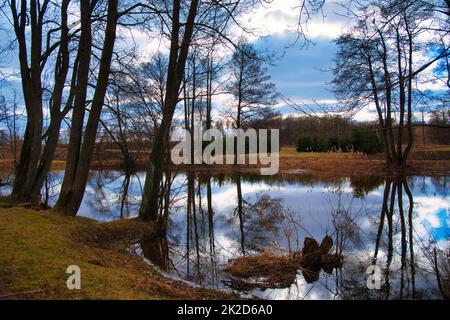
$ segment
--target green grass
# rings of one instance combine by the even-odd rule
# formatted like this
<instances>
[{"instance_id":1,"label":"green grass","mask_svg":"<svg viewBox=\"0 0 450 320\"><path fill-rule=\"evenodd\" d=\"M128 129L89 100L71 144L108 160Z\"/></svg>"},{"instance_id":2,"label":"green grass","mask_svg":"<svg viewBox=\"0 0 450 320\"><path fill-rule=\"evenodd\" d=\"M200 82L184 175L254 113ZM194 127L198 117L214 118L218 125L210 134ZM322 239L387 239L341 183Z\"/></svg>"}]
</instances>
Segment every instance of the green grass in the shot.
<instances>
[{"instance_id":1,"label":"green grass","mask_svg":"<svg viewBox=\"0 0 450 320\"><path fill-rule=\"evenodd\" d=\"M7 296L16 295L21 298L40 299L177 299L224 298L229 297L221 292L204 289L193 289L161 277L158 273L139 258L128 253L125 249L130 239L144 232L151 232L151 225L137 220L131 220L102 224L86 218L65 216L55 211L38 211L17 207L6 208L10 205L5 203L0 209L0 275L2 284L6 285L8 292ZM81 269L81 290L67 290L66 283L68 276L65 271L69 265L78 265Z\"/></svg>"}]
</instances>

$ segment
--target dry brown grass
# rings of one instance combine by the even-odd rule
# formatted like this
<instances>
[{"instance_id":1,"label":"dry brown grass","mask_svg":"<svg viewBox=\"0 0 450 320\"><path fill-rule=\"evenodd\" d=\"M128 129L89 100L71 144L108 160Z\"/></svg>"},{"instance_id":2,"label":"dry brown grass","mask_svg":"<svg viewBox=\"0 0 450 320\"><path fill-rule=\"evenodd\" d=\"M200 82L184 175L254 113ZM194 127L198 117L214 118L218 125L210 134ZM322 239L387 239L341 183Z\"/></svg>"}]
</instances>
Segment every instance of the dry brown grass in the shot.
<instances>
[{"instance_id":1,"label":"dry brown grass","mask_svg":"<svg viewBox=\"0 0 450 320\"><path fill-rule=\"evenodd\" d=\"M224 271L238 277L244 278L257 277L270 277L276 274L283 274L287 272L291 273L295 273L298 268L298 264L292 259L287 256L277 256L267 252L261 254L252 256L244 256L233 259L228 267L224 269Z\"/></svg>"},{"instance_id":2,"label":"dry brown grass","mask_svg":"<svg viewBox=\"0 0 450 320\"><path fill-rule=\"evenodd\" d=\"M307 172L308 173L320 176L348 176L371 175L378 175L382 176L393 175L401 172L394 172L387 169L384 160L380 160L381 156L374 157L365 155L360 153L323 153L305 152L299 153L293 148L284 148L280 150L279 167L279 173L282 174ZM450 160L410 160L407 167L403 168L401 173L413 175L450 175ZM178 169L190 171L203 172L238 173L259 173L260 165L214 165L210 166L202 165L181 165Z\"/></svg>"},{"instance_id":3,"label":"dry brown grass","mask_svg":"<svg viewBox=\"0 0 450 320\"><path fill-rule=\"evenodd\" d=\"M287 256L276 256L270 253L266 252L259 255L238 257L232 260L229 266L223 270L232 276L229 281L224 282L233 289L244 291L249 291L253 289L258 289L263 290L269 288L287 288L295 282L297 271L299 267L295 260Z\"/></svg>"},{"instance_id":4,"label":"dry brown grass","mask_svg":"<svg viewBox=\"0 0 450 320\"><path fill-rule=\"evenodd\" d=\"M324 153L304 152L299 153L293 148L285 147L280 150L279 165L279 173L292 173L296 171L306 171L311 174L329 176L380 175L392 175L399 172L394 172L387 170L385 162L382 158L382 155L370 156L359 153L344 153L328 152ZM413 159L408 161L408 166L402 169L402 173L413 175L450 175L450 160L423 160ZM224 165L183 165L173 166L173 170L188 171L192 171L208 173L259 173L260 164L254 165L249 164L243 165ZM120 168L122 164L121 160L115 159L102 161L93 161L91 167L97 169ZM63 170L65 166L65 161L57 160L52 163L52 170ZM11 170L13 163L9 160L0 160L0 168L7 170ZM148 160L142 160L137 163L137 169L141 170L145 170Z\"/></svg>"}]
</instances>

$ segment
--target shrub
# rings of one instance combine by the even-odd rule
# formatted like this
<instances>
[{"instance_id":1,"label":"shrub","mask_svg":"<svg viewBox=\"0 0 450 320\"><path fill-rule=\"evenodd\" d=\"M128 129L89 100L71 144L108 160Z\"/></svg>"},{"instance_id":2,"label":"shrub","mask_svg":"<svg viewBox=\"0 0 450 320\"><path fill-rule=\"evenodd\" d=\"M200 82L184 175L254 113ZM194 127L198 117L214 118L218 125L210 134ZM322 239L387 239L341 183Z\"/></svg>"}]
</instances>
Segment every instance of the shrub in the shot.
<instances>
[{"instance_id":1,"label":"shrub","mask_svg":"<svg viewBox=\"0 0 450 320\"><path fill-rule=\"evenodd\" d=\"M352 130L351 138L345 138L329 137L331 138L312 136L300 136L298 139L296 148L297 152L315 152L338 151L346 152L357 151L369 154L377 153L382 151L383 146L376 133L373 129L365 127L357 127Z\"/></svg>"},{"instance_id":2,"label":"shrub","mask_svg":"<svg viewBox=\"0 0 450 320\"><path fill-rule=\"evenodd\" d=\"M376 133L375 130L368 128L361 127L352 129L352 143L355 150L368 154L372 154L376 153L381 152L383 147L381 142Z\"/></svg>"},{"instance_id":3,"label":"shrub","mask_svg":"<svg viewBox=\"0 0 450 320\"><path fill-rule=\"evenodd\" d=\"M322 152L330 150L331 146L330 147L330 142L328 138L316 137L310 137L307 136L303 137L299 137L296 148L297 152Z\"/></svg>"},{"instance_id":4,"label":"shrub","mask_svg":"<svg viewBox=\"0 0 450 320\"><path fill-rule=\"evenodd\" d=\"M337 137L333 137L329 139L330 146L330 150L331 149L336 151L349 152L352 150L352 143L351 139L348 139L344 138L338 139Z\"/></svg>"},{"instance_id":5,"label":"shrub","mask_svg":"<svg viewBox=\"0 0 450 320\"><path fill-rule=\"evenodd\" d=\"M297 143L296 151L299 152L304 152L311 151L310 149L312 144L312 140L310 137L304 136L306 137L299 137Z\"/></svg>"}]
</instances>

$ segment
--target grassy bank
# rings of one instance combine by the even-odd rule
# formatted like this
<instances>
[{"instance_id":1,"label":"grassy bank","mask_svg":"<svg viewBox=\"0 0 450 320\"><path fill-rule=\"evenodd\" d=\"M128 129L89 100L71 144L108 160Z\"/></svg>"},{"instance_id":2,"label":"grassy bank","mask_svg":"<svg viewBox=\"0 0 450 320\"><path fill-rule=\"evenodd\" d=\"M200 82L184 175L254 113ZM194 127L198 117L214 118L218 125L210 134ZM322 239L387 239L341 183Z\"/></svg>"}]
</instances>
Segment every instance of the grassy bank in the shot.
<instances>
[{"instance_id":1,"label":"grassy bank","mask_svg":"<svg viewBox=\"0 0 450 320\"><path fill-rule=\"evenodd\" d=\"M130 241L146 232L152 232L152 226L138 220L119 221L110 223L99 223L89 219L80 217L68 217L54 211L39 211L18 207L0 202L0 298L43 299L203 299L226 298L230 296L217 291L200 288L192 288L183 283L162 277L151 267L146 264L139 258L125 251ZM65 271L69 265L78 265L81 269L81 290L67 290L66 283L68 276Z\"/></svg>"}]
</instances>

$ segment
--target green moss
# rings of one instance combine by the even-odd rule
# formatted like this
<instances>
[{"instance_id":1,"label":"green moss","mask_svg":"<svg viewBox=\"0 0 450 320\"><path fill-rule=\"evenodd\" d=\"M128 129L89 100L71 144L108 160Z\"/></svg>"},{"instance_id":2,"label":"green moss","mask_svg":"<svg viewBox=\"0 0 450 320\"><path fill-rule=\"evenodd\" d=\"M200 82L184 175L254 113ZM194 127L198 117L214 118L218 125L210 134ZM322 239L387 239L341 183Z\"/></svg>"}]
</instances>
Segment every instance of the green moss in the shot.
<instances>
[{"instance_id":1,"label":"green moss","mask_svg":"<svg viewBox=\"0 0 450 320\"><path fill-rule=\"evenodd\" d=\"M229 296L212 290L190 288L162 277L140 259L126 252L127 241L143 232L151 232L151 225L137 220L131 220L108 223L99 223L86 218L65 216L55 211L38 211L17 207L7 208L0 206L0 280L8 290L8 295L17 293L19 298L60 299L166 299L173 298L178 299L225 298ZM67 267L74 264L81 268L81 290L67 290L66 281L69 276L66 272Z\"/></svg>"}]
</instances>

